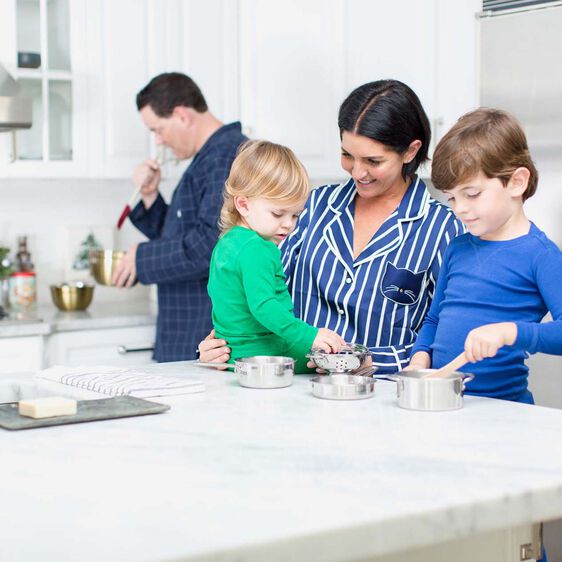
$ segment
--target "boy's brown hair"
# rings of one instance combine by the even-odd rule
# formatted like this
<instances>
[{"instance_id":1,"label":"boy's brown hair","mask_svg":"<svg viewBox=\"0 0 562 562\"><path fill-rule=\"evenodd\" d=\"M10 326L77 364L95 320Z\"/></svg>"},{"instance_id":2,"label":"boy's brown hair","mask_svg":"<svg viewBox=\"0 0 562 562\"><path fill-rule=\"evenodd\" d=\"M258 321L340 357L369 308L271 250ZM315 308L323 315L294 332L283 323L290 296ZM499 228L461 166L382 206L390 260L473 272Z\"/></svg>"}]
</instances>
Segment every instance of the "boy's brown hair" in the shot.
<instances>
[{"instance_id":1,"label":"boy's brown hair","mask_svg":"<svg viewBox=\"0 0 562 562\"><path fill-rule=\"evenodd\" d=\"M527 188L522 197L524 202L536 192L538 180L538 173L530 155L525 134L521 126L513 116L505 111L487 108L480 108L462 116L438 143L433 156L431 180L438 190L447 191L464 182L469 181L481 172L489 178L498 178L506 186L514 171L520 167L528 168L530 175Z\"/></svg>"}]
</instances>

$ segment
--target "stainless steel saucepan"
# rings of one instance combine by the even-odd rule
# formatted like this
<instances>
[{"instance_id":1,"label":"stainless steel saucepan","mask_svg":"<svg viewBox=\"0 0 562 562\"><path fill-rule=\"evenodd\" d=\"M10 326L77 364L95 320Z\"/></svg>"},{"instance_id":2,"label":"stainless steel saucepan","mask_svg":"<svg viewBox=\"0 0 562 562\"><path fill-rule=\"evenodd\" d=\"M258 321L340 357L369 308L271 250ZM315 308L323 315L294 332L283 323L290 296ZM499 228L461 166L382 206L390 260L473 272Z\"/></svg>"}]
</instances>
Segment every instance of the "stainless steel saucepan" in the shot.
<instances>
[{"instance_id":1,"label":"stainless steel saucepan","mask_svg":"<svg viewBox=\"0 0 562 562\"><path fill-rule=\"evenodd\" d=\"M463 399L465 384L473 379L475 375L459 372L453 372L449 376L440 378L433 378L429 376L435 369L419 369L421 370L402 371L394 375L380 375L374 374L373 378L390 380L397 383L397 390L398 406L405 409L425 411L443 411L459 409L463 407Z\"/></svg>"},{"instance_id":2,"label":"stainless steel saucepan","mask_svg":"<svg viewBox=\"0 0 562 562\"><path fill-rule=\"evenodd\" d=\"M294 373L295 360L290 357L276 356L255 356L240 358L235 360L234 369L235 374L240 385L248 388L265 389L281 388L290 386L292 384ZM209 363L195 362L197 366L218 368L221 364L216 363Z\"/></svg>"}]
</instances>

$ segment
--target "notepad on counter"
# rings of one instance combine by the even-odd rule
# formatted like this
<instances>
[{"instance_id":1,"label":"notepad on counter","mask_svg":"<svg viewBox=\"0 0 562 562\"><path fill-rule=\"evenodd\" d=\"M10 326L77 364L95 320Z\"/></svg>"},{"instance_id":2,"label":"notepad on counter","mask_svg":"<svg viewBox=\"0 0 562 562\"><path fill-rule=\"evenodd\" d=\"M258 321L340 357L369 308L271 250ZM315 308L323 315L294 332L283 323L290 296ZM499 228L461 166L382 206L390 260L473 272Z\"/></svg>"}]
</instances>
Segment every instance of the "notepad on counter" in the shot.
<instances>
[{"instance_id":1,"label":"notepad on counter","mask_svg":"<svg viewBox=\"0 0 562 562\"><path fill-rule=\"evenodd\" d=\"M200 392L204 391L205 387L201 381L182 378L152 373L139 367L124 368L104 366L73 367L61 366L54 366L36 373L35 377L113 396L127 395L142 398L176 395Z\"/></svg>"}]
</instances>

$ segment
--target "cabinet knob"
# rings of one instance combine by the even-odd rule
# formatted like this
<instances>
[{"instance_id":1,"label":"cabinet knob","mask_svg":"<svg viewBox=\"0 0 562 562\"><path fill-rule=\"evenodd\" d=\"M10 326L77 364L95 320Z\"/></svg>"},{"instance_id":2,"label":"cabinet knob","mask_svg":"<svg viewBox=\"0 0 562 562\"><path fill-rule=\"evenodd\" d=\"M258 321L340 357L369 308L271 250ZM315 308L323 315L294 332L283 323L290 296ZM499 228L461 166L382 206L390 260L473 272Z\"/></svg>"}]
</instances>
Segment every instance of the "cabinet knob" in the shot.
<instances>
[{"instance_id":1,"label":"cabinet knob","mask_svg":"<svg viewBox=\"0 0 562 562\"><path fill-rule=\"evenodd\" d=\"M154 346L150 346L134 348L131 347L131 348L124 345L119 345L117 349L118 353L122 355L124 355L130 353L136 353L154 351Z\"/></svg>"}]
</instances>

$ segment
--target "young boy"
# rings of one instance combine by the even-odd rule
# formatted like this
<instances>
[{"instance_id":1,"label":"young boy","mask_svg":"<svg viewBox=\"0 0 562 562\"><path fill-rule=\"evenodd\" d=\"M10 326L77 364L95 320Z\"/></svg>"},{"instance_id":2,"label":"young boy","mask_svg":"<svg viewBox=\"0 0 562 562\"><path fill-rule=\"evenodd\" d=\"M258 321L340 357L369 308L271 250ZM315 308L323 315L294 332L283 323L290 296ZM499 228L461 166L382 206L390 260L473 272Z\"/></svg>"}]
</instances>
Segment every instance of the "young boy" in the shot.
<instances>
[{"instance_id":1,"label":"young boy","mask_svg":"<svg viewBox=\"0 0 562 562\"><path fill-rule=\"evenodd\" d=\"M441 367L464 350L470 363L463 369L476 375L473 381L467 384L467 393L533 404L533 398L527 387L528 369L523 362L529 353L541 352L562 355L562 254L556 245L526 217L522 203L536 192L538 175L529 152L524 132L514 117L504 111L481 108L462 117L437 145L433 159L432 180L436 188L446 193L451 207L469 231L451 242L445 254L433 301L413 349L409 368ZM540 323L549 310L554 321Z\"/></svg>"}]
</instances>

